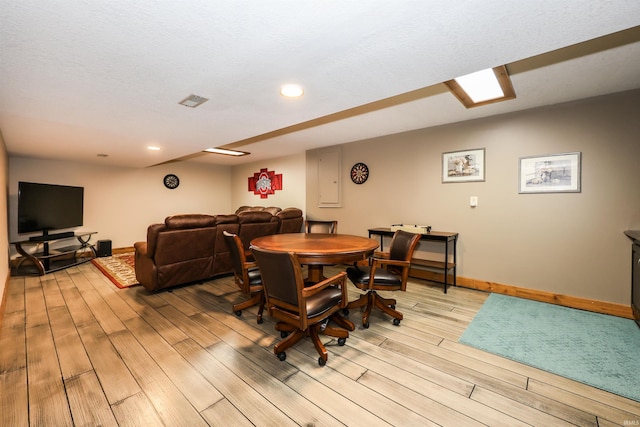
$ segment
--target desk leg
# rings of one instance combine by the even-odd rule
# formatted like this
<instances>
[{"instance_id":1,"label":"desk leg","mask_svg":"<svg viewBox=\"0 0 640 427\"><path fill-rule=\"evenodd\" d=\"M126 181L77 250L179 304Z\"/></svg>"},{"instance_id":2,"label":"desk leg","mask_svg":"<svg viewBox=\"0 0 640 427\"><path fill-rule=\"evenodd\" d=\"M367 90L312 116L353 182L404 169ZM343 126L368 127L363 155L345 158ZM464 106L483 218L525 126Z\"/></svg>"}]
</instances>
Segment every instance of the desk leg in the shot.
<instances>
[{"instance_id":1,"label":"desk leg","mask_svg":"<svg viewBox=\"0 0 640 427\"><path fill-rule=\"evenodd\" d=\"M453 271L453 286L457 286L456 278L457 276L457 256L456 252L457 242L457 236L455 236L453 242L453 260L454 264Z\"/></svg>"},{"instance_id":2,"label":"desk leg","mask_svg":"<svg viewBox=\"0 0 640 427\"><path fill-rule=\"evenodd\" d=\"M444 273L444 291L445 295L447 293L448 275L448 270L449 272L448 265L448 253L449 255L448 248L449 244L449 240L448 237L445 241L445 252Z\"/></svg>"},{"instance_id":3,"label":"desk leg","mask_svg":"<svg viewBox=\"0 0 640 427\"><path fill-rule=\"evenodd\" d=\"M384 236L385 235L379 234L380 238L380 243L379 250L380 252L384 252L383 246L383 242ZM369 233L369 237L370 239L372 234L370 231Z\"/></svg>"}]
</instances>

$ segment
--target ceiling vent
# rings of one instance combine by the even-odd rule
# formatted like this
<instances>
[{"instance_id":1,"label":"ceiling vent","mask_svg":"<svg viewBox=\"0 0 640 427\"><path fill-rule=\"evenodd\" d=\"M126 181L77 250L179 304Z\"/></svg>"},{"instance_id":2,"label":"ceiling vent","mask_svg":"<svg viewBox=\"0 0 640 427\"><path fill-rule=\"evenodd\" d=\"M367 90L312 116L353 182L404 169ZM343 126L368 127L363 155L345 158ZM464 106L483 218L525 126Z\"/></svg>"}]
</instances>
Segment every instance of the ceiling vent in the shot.
<instances>
[{"instance_id":1,"label":"ceiling vent","mask_svg":"<svg viewBox=\"0 0 640 427\"><path fill-rule=\"evenodd\" d=\"M208 101L208 99L203 97L191 94L186 98L179 102L179 104L186 106L186 107L195 108L200 105L207 101Z\"/></svg>"}]
</instances>

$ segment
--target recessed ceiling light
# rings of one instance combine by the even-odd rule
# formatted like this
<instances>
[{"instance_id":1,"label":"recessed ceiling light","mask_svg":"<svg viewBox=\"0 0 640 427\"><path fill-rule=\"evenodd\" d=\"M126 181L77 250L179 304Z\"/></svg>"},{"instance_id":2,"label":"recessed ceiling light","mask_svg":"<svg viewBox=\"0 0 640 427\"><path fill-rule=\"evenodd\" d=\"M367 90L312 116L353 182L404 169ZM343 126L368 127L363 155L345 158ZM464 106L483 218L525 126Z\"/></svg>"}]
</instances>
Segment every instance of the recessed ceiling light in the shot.
<instances>
[{"instance_id":1,"label":"recessed ceiling light","mask_svg":"<svg viewBox=\"0 0 640 427\"><path fill-rule=\"evenodd\" d=\"M492 69L486 69L456 78L456 82L460 85L471 98L476 103L498 98L503 97L504 94Z\"/></svg>"},{"instance_id":2,"label":"recessed ceiling light","mask_svg":"<svg viewBox=\"0 0 640 427\"><path fill-rule=\"evenodd\" d=\"M280 92L281 95L286 97L293 98L303 96L304 92L303 88L299 85L295 84L286 84L282 86L281 85Z\"/></svg>"},{"instance_id":3,"label":"recessed ceiling light","mask_svg":"<svg viewBox=\"0 0 640 427\"><path fill-rule=\"evenodd\" d=\"M160 149L160 147L154 146L147 146L148 150L153 151L159 151Z\"/></svg>"},{"instance_id":4,"label":"recessed ceiling light","mask_svg":"<svg viewBox=\"0 0 640 427\"><path fill-rule=\"evenodd\" d=\"M179 104L192 108L194 108L198 106L207 101L208 101L208 99L203 97L191 94L186 98L179 102Z\"/></svg>"},{"instance_id":5,"label":"recessed ceiling light","mask_svg":"<svg viewBox=\"0 0 640 427\"><path fill-rule=\"evenodd\" d=\"M246 152L233 150L218 148L208 148L202 151L215 154L229 155L232 156L242 156L250 154L251 153Z\"/></svg>"},{"instance_id":6,"label":"recessed ceiling light","mask_svg":"<svg viewBox=\"0 0 640 427\"><path fill-rule=\"evenodd\" d=\"M456 78L445 83L456 97L468 108L511 99L516 97L512 84L505 66L501 66L493 68L487 69Z\"/></svg>"}]
</instances>

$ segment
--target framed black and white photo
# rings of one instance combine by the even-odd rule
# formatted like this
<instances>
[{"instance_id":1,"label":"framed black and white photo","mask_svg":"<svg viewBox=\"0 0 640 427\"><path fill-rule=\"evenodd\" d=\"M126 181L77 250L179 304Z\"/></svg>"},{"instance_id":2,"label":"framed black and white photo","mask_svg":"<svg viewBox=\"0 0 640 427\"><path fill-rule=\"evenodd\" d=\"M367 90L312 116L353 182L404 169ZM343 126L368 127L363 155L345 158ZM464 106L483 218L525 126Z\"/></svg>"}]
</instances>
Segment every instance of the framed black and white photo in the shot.
<instances>
[{"instance_id":1,"label":"framed black and white photo","mask_svg":"<svg viewBox=\"0 0 640 427\"><path fill-rule=\"evenodd\" d=\"M442 160L442 183L485 181L485 148L481 149L477 149L460 151L443 153Z\"/></svg>"},{"instance_id":2,"label":"framed black and white photo","mask_svg":"<svg viewBox=\"0 0 640 427\"><path fill-rule=\"evenodd\" d=\"M539 156L526 157L520 158L519 173L519 193L540 193L563 192L581 192L581 152L574 152Z\"/></svg>"}]
</instances>

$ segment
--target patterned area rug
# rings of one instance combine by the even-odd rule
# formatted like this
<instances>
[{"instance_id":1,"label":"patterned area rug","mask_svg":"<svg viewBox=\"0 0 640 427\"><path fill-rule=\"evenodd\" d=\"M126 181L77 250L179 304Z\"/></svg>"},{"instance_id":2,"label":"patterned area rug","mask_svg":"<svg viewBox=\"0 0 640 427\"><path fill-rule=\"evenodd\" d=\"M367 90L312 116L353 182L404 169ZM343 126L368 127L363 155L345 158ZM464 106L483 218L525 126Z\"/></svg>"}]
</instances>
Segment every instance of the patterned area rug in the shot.
<instances>
[{"instance_id":1,"label":"patterned area rug","mask_svg":"<svg viewBox=\"0 0 640 427\"><path fill-rule=\"evenodd\" d=\"M491 294L459 340L462 343L553 373L635 400L640 402L640 330L633 320L497 294Z\"/></svg>"},{"instance_id":2,"label":"patterned area rug","mask_svg":"<svg viewBox=\"0 0 640 427\"><path fill-rule=\"evenodd\" d=\"M138 283L135 274L135 256L133 252L117 254L107 257L101 257L93 259L92 263L119 288L125 288L138 285Z\"/></svg>"}]
</instances>

